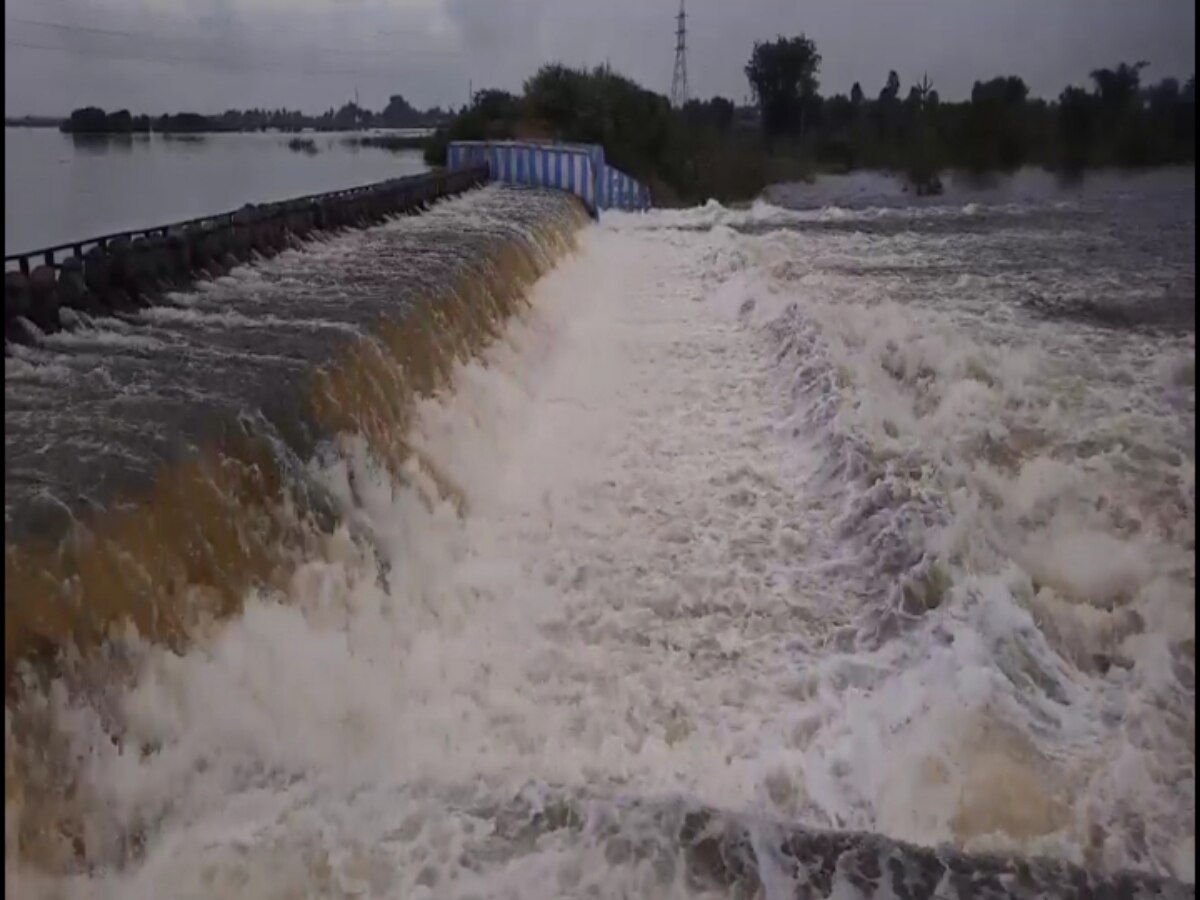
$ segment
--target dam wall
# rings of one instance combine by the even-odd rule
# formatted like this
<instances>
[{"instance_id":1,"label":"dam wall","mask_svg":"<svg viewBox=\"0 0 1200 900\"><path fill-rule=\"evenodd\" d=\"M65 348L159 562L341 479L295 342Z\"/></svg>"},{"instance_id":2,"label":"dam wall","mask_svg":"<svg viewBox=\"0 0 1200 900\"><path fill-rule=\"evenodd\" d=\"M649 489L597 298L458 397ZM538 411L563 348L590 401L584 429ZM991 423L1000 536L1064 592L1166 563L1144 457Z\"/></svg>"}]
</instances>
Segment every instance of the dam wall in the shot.
<instances>
[{"instance_id":1,"label":"dam wall","mask_svg":"<svg viewBox=\"0 0 1200 900\"><path fill-rule=\"evenodd\" d=\"M213 278L250 259L268 257L298 241L346 227L377 224L394 215L417 212L441 198L458 194L488 181L487 166L465 166L453 172L434 172L272 203L245 206L239 210L151 228L121 232L5 257L5 342L27 342L32 339L31 325L42 333L58 332L73 313L97 315L134 312L149 306L166 291L182 288L199 278Z\"/></svg>"},{"instance_id":2,"label":"dam wall","mask_svg":"<svg viewBox=\"0 0 1200 900\"><path fill-rule=\"evenodd\" d=\"M649 188L605 161L604 148L595 144L574 144L533 141L454 141L447 148L447 161L450 171L465 171L485 164L493 180L508 184L551 188L570 192L578 196L593 216L606 209L634 211L650 208L652 204Z\"/></svg>"},{"instance_id":3,"label":"dam wall","mask_svg":"<svg viewBox=\"0 0 1200 900\"><path fill-rule=\"evenodd\" d=\"M299 251L228 269L238 257L207 254L203 271L226 275L185 290L160 290L151 306L128 268L96 298L118 296L127 306L99 316L69 306L57 310L69 326L58 330L30 328L20 341L7 341L5 391L6 469L5 662L9 688L22 660L56 672L66 647L93 648L126 623L154 643L184 641L195 621L220 619L237 609L248 587L278 585L317 536L337 526L336 505L308 475L312 462L347 437L364 441L373 457L400 477L411 458L406 429L412 403L444 387L458 363L469 359L498 334L529 286L567 250L588 215L571 194L490 185L452 199L445 195L486 180L486 169L411 180L391 190L376 189L243 220L198 232L228 245L280 248L306 213L346 223L386 219L374 227L314 233ZM438 197L420 216L386 216ZM124 258L111 242L95 251L106 261ZM441 485L429 502L453 501L453 486Z\"/></svg>"}]
</instances>

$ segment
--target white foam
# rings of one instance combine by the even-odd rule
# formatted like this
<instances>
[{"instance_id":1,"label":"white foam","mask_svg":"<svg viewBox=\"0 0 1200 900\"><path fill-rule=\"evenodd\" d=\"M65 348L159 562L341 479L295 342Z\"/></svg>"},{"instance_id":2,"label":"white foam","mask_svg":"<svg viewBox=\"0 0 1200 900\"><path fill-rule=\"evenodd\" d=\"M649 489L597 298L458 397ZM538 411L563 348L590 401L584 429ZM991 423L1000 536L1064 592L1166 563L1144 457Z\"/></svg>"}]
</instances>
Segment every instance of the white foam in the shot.
<instances>
[{"instance_id":1,"label":"white foam","mask_svg":"<svg viewBox=\"0 0 1200 900\"><path fill-rule=\"evenodd\" d=\"M812 260L858 254L863 236L739 235L727 227L731 213L712 203L698 210L606 217L582 234L580 251L535 286L532 307L480 361L459 368L455 392L423 403L412 441L466 497L466 515L439 501L431 474L414 462L407 485L392 484L353 437L318 472L342 504L345 526L295 576L286 597L257 596L215 638L180 657L153 649L137 686L119 701L125 731L115 747L86 709L61 718L86 762L94 875L60 886L79 896L277 896L303 892L413 896L684 895L683 877L655 882L652 865L615 867L602 850L552 837L484 852L495 821L480 809L507 801L531 785L630 796L674 795L815 825L881 831L898 838L1153 867L1191 878L1185 862L1194 783L1169 631L1195 622L1177 592L1190 576L1180 547L1153 535L1129 541L1085 509L1101 489L1132 508L1137 493L1117 467L1028 449L1071 446L1079 422L1048 401L1062 376L1035 337L997 345L971 316L859 294L860 283L819 272ZM934 610L889 618L902 587L924 584ZM1140 634L1099 616L1118 601L1137 605L1147 622ZM145 830L145 858L120 867L119 836ZM1099 650L1129 660L1099 673L1081 658ZM349 536L367 530L380 560ZM775 216L762 205L736 216Z\"/></svg>"}]
</instances>

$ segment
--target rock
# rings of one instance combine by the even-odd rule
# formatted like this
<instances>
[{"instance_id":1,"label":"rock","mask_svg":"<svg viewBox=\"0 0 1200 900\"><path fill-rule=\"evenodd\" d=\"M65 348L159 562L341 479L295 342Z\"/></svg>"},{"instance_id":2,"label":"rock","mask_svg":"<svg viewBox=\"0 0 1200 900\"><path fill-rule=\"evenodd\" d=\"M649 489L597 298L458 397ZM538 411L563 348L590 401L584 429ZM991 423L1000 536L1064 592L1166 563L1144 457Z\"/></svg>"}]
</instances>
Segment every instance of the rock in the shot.
<instances>
[{"instance_id":1,"label":"rock","mask_svg":"<svg viewBox=\"0 0 1200 900\"><path fill-rule=\"evenodd\" d=\"M227 268L222 262L228 248L232 246L232 234L231 230L221 226L210 226L203 229L201 240L206 260L204 267L210 276L215 278L227 273Z\"/></svg>"},{"instance_id":2,"label":"rock","mask_svg":"<svg viewBox=\"0 0 1200 900\"><path fill-rule=\"evenodd\" d=\"M103 303L111 287L111 265L107 254L104 249L98 246L94 246L84 255L83 268L83 275L86 287Z\"/></svg>"},{"instance_id":3,"label":"rock","mask_svg":"<svg viewBox=\"0 0 1200 900\"><path fill-rule=\"evenodd\" d=\"M174 280L166 236L157 235L146 239L147 262L149 270L152 274L160 291L170 287Z\"/></svg>"},{"instance_id":4,"label":"rock","mask_svg":"<svg viewBox=\"0 0 1200 900\"><path fill-rule=\"evenodd\" d=\"M30 292L29 277L19 272L6 272L5 316L6 324L20 317L28 317L30 302Z\"/></svg>"},{"instance_id":5,"label":"rock","mask_svg":"<svg viewBox=\"0 0 1200 900\"><path fill-rule=\"evenodd\" d=\"M151 298L159 291L158 280L147 239L139 237L132 242L128 258L127 285L131 298L142 307L149 307Z\"/></svg>"},{"instance_id":6,"label":"rock","mask_svg":"<svg viewBox=\"0 0 1200 900\"><path fill-rule=\"evenodd\" d=\"M88 290L85 280L83 260L76 257L69 257L63 261L59 271L57 289L61 305L71 309L94 315L103 313L103 307L98 298Z\"/></svg>"},{"instance_id":7,"label":"rock","mask_svg":"<svg viewBox=\"0 0 1200 900\"><path fill-rule=\"evenodd\" d=\"M182 284L190 277L192 270L191 249L185 232L181 229L170 229L166 241L166 250L168 262L168 270L171 280L177 284Z\"/></svg>"},{"instance_id":8,"label":"rock","mask_svg":"<svg viewBox=\"0 0 1200 900\"><path fill-rule=\"evenodd\" d=\"M233 214L231 218L233 232L230 253L240 261L244 262L252 259L252 231L255 219L255 214L253 206L247 205Z\"/></svg>"},{"instance_id":9,"label":"rock","mask_svg":"<svg viewBox=\"0 0 1200 900\"><path fill-rule=\"evenodd\" d=\"M208 246L205 241L205 235L202 229L197 226L187 226L185 233L185 240L188 248L192 274L206 273L210 262Z\"/></svg>"},{"instance_id":10,"label":"rock","mask_svg":"<svg viewBox=\"0 0 1200 900\"><path fill-rule=\"evenodd\" d=\"M122 292L127 295L134 293L131 253L131 246L129 240L125 238L117 238L108 243L107 251L109 260L110 283L113 290Z\"/></svg>"},{"instance_id":11,"label":"rock","mask_svg":"<svg viewBox=\"0 0 1200 900\"><path fill-rule=\"evenodd\" d=\"M42 265L33 269L29 277L30 300L26 317L43 331L49 333L55 332L61 329L58 311L59 307L59 299L56 288L57 279L55 270L52 266Z\"/></svg>"}]
</instances>

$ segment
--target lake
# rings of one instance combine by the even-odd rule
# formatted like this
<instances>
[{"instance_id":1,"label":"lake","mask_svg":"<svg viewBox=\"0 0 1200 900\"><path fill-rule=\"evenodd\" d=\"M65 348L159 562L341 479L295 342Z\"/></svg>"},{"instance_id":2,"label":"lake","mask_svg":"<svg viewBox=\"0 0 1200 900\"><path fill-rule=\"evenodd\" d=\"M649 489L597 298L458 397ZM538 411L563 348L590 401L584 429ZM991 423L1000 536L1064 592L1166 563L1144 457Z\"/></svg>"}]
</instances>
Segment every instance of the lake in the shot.
<instances>
[{"instance_id":1,"label":"lake","mask_svg":"<svg viewBox=\"0 0 1200 900\"><path fill-rule=\"evenodd\" d=\"M420 151L394 152L349 142L360 135L348 133L305 134L315 142L316 153L296 152L287 146L293 135L278 133L242 133L199 135L80 136L63 134L53 129L5 127L5 255L23 252L112 232L149 227L235 209L247 203L259 203L356 186L427 170Z\"/></svg>"}]
</instances>

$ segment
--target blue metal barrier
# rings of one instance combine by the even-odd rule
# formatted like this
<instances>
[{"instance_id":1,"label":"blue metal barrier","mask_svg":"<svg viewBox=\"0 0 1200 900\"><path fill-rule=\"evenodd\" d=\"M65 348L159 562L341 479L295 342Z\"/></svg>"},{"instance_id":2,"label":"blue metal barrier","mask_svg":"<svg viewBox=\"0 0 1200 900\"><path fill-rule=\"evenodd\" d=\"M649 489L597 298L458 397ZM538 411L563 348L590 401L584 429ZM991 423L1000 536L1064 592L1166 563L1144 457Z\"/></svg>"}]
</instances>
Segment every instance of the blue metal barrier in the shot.
<instances>
[{"instance_id":1,"label":"blue metal barrier","mask_svg":"<svg viewBox=\"0 0 1200 900\"><path fill-rule=\"evenodd\" d=\"M640 210L651 207L650 193L647 187L619 170L605 163L603 148L598 145L532 141L456 141L448 144L447 165L451 171L487 163L492 179L503 183L536 186L568 191L577 195L593 215L604 209Z\"/></svg>"}]
</instances>

